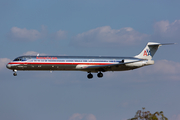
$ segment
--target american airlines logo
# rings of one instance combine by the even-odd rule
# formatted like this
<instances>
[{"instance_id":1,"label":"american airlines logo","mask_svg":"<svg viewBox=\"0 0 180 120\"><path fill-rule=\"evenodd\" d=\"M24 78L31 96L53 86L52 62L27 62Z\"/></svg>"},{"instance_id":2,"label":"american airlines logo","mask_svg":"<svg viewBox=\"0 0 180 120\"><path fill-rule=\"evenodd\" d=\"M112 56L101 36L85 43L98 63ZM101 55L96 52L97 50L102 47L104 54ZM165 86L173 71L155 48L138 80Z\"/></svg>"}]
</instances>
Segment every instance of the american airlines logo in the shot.
<instances>
[{"instance_id":1,"label":"american airlines logo","mask_svg":"<svg viewBox=\"0 0 180 120\"><path fill-rule=\"evenodd\" d=\"M145 51L144 49L144 52L143 56L147 56L151 55L151 54L150 50L146 49Z\"/></svg>"},{"instance_id":2,"label":"american airlines logo","mask_svg":"<svg viewBox=\"0 0 180 120\"><path fill-rule=\"evenodd\" d=\"M57 57L36 57L36 59L57 59Z\"/></svg>"}]
</instances>

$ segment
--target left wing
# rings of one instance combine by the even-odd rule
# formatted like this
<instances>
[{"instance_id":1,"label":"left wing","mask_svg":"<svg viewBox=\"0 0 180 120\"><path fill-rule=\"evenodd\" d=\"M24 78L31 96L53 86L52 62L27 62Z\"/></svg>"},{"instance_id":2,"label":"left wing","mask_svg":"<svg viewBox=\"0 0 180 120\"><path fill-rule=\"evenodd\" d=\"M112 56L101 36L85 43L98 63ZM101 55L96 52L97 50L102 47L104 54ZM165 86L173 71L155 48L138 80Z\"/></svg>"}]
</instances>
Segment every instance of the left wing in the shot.
<instances>
[{"instance_id":1,"label":"left wing","mask_svg":"<svg viewBox=\"0 0 180 120\"><path fill-rule=\"evenodd\" d=\"M94 71L98 71L96 72L101 71L103 72L108 71L112 69L114 67L118 68L119 67L123 67L126 65L124 64L134 63L142 61L145 61L142 59L138 59L140 60L121 60L123 61L115 64L101 65L86 65L80 64L76 66L76 70L77 69L84 71L91 71L89 72Z\"/></svg>"}]
</instances>

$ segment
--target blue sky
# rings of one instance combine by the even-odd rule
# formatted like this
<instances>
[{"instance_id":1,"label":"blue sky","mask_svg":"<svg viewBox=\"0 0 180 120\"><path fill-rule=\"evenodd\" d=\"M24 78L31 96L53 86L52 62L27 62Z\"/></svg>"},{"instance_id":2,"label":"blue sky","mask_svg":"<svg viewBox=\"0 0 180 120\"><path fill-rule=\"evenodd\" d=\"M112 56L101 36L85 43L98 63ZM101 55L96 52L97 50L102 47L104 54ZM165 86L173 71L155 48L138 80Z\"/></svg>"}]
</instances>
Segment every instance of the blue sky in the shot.
<instances>
[{"instance_id":1,"label":"blue sky","mask_svg":"<svg viewBox=\"0 0 180 120\"><path fill-rule=\"evenodd\" d=\"M1 98L0 103L0 119L7 120L37 120L41 119L46 120L52 119L71 120L125 120L134 116L136 111L144 107L152 112L159 111L164 111L164 114L171 120L180 120L180 99L179 95L180 75L180 59L179 52L180 24L179 7L180 1L176 0L161 0L157 1L131 0L127 1L117 0L52 0L25 0L0 0L0 45L1 49L0 54L0 94ZM86 80L87 73L83 72L40 72L18 71L18 76L14 77L11 70L6 69L5 65L16 57L22 55L31 55L39 53L41 55L69 55L86 56L90 55L119 56L132 56L136 55L144 48L148 41L163 43L179 43L172 46L161 46L154 57L155 63L154 65L131 71L121 72L106 72L102 79L97 78L95 74L93 80Z\"/></svg>"}]
</instances>

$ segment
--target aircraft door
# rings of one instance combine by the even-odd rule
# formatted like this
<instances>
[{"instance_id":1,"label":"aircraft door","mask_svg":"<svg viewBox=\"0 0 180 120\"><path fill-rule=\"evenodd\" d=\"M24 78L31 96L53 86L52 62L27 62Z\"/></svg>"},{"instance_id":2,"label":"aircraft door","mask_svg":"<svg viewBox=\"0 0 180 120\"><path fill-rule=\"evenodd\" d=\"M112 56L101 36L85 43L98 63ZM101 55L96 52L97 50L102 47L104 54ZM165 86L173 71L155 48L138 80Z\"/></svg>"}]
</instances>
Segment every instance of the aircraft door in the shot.
<instances>
[{"instance_id":1,"label":"aircraft door","mask_svg":"<svg viewBox=\"0 0 180 120\"><path fill-rule=\"evenodd\" d=\"M22 63L23 61L23 67L26 68L27 68L27 60L24 56L23 58L21 58Z\"/></svg>"}]
</instances>

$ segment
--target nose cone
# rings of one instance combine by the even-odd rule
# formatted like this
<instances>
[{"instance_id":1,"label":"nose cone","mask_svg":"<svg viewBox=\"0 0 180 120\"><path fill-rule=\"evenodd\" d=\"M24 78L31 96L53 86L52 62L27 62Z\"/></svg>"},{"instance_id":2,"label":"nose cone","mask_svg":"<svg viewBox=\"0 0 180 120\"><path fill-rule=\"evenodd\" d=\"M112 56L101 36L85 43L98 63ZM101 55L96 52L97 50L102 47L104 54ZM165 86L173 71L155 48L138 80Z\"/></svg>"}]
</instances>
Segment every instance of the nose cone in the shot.
<instances>
[{"instance_id":1,"label":"nose cone","mask_svg":"<svg viewBox=\"0 0 180 120\"><path fill-rule=\"evenodd\" d=\"M9 69L11 68L11 65L9 63L5 66Z\"/></svg>"}]
</instances>

